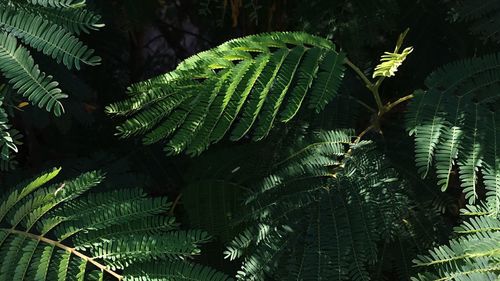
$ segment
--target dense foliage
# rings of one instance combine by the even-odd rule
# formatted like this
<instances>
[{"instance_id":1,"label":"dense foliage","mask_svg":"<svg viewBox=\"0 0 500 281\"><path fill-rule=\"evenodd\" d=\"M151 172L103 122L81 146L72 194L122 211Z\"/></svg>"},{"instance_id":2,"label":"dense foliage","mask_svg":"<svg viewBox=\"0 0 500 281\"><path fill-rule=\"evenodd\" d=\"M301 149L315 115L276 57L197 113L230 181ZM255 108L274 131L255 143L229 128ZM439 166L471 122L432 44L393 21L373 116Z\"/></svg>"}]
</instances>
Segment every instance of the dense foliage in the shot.
<instances>
[{"instance_id":1,"label":"dense foliage","mask_svg":"<svg viewBox=\"0 0 500 281\"><path fill-rule=\"evenodd\" d=\"M0 0L0 261L0 280L301 280L500 280L500 122L498 93L500 89L499 1L424 1L382 0L372 1L332 0L190 0L182 1ZM56 176L64 180L51 185Z\"/></svg>"}]
</instances>

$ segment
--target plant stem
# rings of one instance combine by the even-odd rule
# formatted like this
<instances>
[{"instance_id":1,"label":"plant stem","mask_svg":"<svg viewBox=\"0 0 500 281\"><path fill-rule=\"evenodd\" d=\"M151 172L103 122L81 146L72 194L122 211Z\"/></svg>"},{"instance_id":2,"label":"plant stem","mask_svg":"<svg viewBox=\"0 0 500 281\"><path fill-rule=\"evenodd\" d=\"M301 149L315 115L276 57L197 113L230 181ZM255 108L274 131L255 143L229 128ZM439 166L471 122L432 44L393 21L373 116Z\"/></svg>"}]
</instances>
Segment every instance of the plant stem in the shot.
<instances>
[{"instance_id":1,"label":"plant stem","mask_svg":"<svg viewBox=\"0 0 500 281\"><path fill-rule=\"evenodd\" d=\"M408 100L412 99L414 96L413 94L409 94L409 95L399 98L399 99L392 103L388 103L385 107L386 107L386 111L390 111L393 108L399 104Z\"/></svg>"},{"instance_id":2,"label":"plant stem","mask_svg":"<svg viewBox=\"0 0 500 281\"><path fill-rule=\"evenodd\" d=\"M366 76L361 70L360 68L355 65L347 58L345 58L345 63L355 71L358 76L362 79L368 89L372 88L374 85Z\"/></svg>"},{"instance_id":3,"label":"plant stem","mask_svg":"<svg viewBox=\"0 0 500 281\"><path fill-rule=\"evenodd\" d=\"M31 239L41 241L48 244L53 246L64 250L92 264L98 268L102 271L108 273L114 277L118 280L123 280L123 276L118 274L110 269L106 266L96 261L80 252L57 241L52 240L43 236L30 233L13 229L6 229L4 228L0 230L5 231L12 234L25 236Z\"/></svg>"},{"instance_id":4,"label":"plant stem","mask_svg":"<svg viewBox=\"0 0 500 281\"><path fill-rule=\"evenodd\" d=\"M367 76L361 71L361 69L354 64L347 58L345 58L345 63L352 69L353 69L365 84L365 85L370 91L373 95L377 105L379 112L382 112L384 109L383 103L382 103L378 89L383 80L382 78L378 80L375 84L369 80Z\"/></svg>"},{"instance_id":5,"label":"plant stem","mask_svg":"<svg viewBox=\"0 0 500 281\"><path fill-rule=\"evenodd\" d=\"M379 88L383 81L384 81L385 77L380 77L373 86L373 89L371 89L378 107L379 111L384 112L386 111L386 108L384 108L379 92Z\"/></svg>"},{"instance_id":6,"label":"plant stem","mask_svg":"<svg viewBox=\"0 0 500 281\"><path fill-rule=\"evenodd\" d=\"M377 105L378 112L365 103L353 97L356 101L376 114L370 126L368 127L358 135L356 139L356 143L358 143L364 135L368 132L373 129L379 129L379 122L383 115L391 110L396 106L401 103L413 98L415 95L411 94L400 98L393 102L390 102L385 105L383 103L380 96L379 89L380 86L385 79L385 77L380 77L374 84L361 70L361 69L354 64L347 58L345 58L345 62L359 77L365 84L365 86L369 89L373 96Z\"/></svg>"},{"instance_id":7,"label":"plant stem","mask_svg":"<svg viewBox=\"0 0 500 281\"><path fill-rule=\"evenodd\" d=\"M379 87L378 85L374 85L370 90L372 92L376 102L379 112L381 112L381 113L385 111L385 109L383 105L382 101L380 97L379 91Z\"/></svg>"},{"instance_id":8,"label":"plant stem","mask_svg":"<svg viewBox=\"0 0 500 281\"><path fill-rule=\"evenodd\" d=\"M182 196L182 193L179 193L174 202L170 210L169 214L172 215L174 214L175 209L179 202Z\"/></svg>"},{"instance_id":9,"label":"plant stem","mask_svg":"<svg viewBox=\"0 0 500 281\"><path fill-rule=\"evenodd\" d=\"M368 127L363 131L356 137L355 143L359 143L364 135L374 128L375 126L373 125L371 125Z\"/></svg>"},{"instance_id":10,"label":"plant stem","mask_svg":"<svg viewBox=\"0 0 500 281\"><path fill-rule=\"evenodd\" d=\"M350 96L348 97L352 99L370 111L374 113L376 112L376 109L373 108L364 102L352 96Z\"/></svg>"}]
</instances>

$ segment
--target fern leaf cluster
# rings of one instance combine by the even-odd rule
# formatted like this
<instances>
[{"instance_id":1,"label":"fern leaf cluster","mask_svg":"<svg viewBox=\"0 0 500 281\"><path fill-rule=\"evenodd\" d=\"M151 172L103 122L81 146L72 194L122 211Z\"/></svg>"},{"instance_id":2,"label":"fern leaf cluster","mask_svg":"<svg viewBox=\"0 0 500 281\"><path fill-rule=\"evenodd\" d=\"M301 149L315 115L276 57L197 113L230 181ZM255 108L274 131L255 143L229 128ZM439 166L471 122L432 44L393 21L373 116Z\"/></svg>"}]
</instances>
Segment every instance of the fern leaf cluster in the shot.
<instances>
[{"instance_id":1,"label":"fern leaf cluster","mask_svg":"<svg viewBox=\"0 0 500 281\"><path fill-rule=\"evenodd\" d=\"M430 280L455 280L459 281L478 280L498 280L500 277L500 217L491 214L487 207L478 205L470 206L461 212L465 219L459 226L455 228L455 233L459 236L450 240L448 244L435 247L429 251L427 255L422 255L414 260L415 265L423 269L414 280L419 280L423 281Z\"/></svg>"},{"instance_id":2,"label":"fern leaf cluster","mask_svg":"<svg viewBox=\"0 0 500 281\"><path fill-rule=\"evenodd\" d=\"M477 200L480 174L479 168L484 176L484 184L486 188L486 204L491 211L497 214L500 210L500 167L498 163L500 147L500 123L499 114L496 110L500 85L497 78L500 73L500 57L497 53L483 57L471 59L450 64L435 72L426 79L427 91L417 91L407 113L406 124L409 133L415 136L415 144L416 164L422 176L427 176L434 165L440 187L445 190L449 184L451 171L454 165L458 166L461 180L467 200L471 204Z\"/></svg>"},{"instance_id":3,"label":"fern leaf cluster","mask_svg":"<svg viewBox=\"0 0 500 281\"><path fill-rule=\"evenodd\" d=\"M372 143L368 142L355 143L352 137L353 131L327 131L317 134L313 140L305 140L299 144L278 162L273 173L261 181L247 198L244 209L243 220L246 227L229 245L225 255L231 259L242 258L242 266L238 274L239 280L263 280L266 275L276 275L276 280L369 280L370 265L378 261L380 243L393 240L401 225L408 199L402 191L402 184L394 170L388 167L383 157L375 151Z\"/></svg>"},{"instance_id":4,"label":"fern leaf cluster","mask_svg":"<svg viewBox=\"0 0 500 281\"><path fill-rule=\"evenodd\" d=\"M61 115L64 111L61 100L67 97L61 90L51 75L44 73L36 63L27 47L34 49L53 59L58 63L62 63L69 69L80 69L82 65L96 65L100 63L100 58L94 55L94 51L81 42L75 35L82 31L86 32L92 29L97 29L102 25L98 23L100 18L85 8L84 1L77 2L69 1L1 1L0 6L0 71L15 90L33 104L52 112L57 116Z\"/></svg>"},{"instance_id":5,"label":"fern leaf cluster","mask_svg":"<svg viewBox=\"0 0 500 281\"><path fill-rule=\"evenodd\" d=\"M94 190L104 178L100 172L90 172L57 184L47 184L59 173L60 169L55 169L34 179L20 184L2 196L0 200L0 280L206 280L215 281L230 280L227 276L212 269L191 263L186 260L200 252L199 245L210 239L205 232L194 230L181 230L173 217L164 214L169 210L171 204L165 197L147 198L141 189Z\"/></svg>"},{"instance_id":6,"label":"fern leaf cluster","mask_svg":"<svg viewBox=\"0 0 500 281\"><path fill-rule=\"evenodd\" d=\"M310 108L318 112L335 96L343 76L344 54L336 51L335 46L327 40L303 33L288 33L284 32L250 36L229 41L215 48L198 54L184 61L173 71L133 85L129 89L130 98L106 107L109 114L129 116L127 121L117 127L119 136L126 137L134 135L144 135L144 144L151 144L163 140L168 140L164 150L169 154L177 154L184 151L194 155L201 153L212 143L218 142L232 129L230 133L232 140L240 140L251 133L254 140L260 140L267 136L270 130L276 122L286 122L293 118L304 103Z\"/></svg>"},{"instance_id":7,"label":"fern leaf cluster","mask_svg":"<svg viewBox=\"0 0 500 281\"><path fill-rule=\"evenodd\" d=\"M0 166L0 170L8 170L13 161L12 158L12 153L18 152L18 148L17 146L21 144L21 136L20 132L13 128L9 121L7 112L2 108L4 97L0 94L0 162L3 162ZM0 93L4 93L3 89L0 89Z\"/></svg>"},{"instance_id":8,"label":"fern leaf cluster","mask_svg":"<svg viewBox=\"0 0 500 281\"><path fill-rule=\"evenodd\" d=\"M451 4L453 4L452 9L453 19L454 21L465 22L468 24L471 33L477 35L486 41L491 41L500 42L500 35L498 31L500 28L500 3L495 0L486 0L479 2L472 0L466 0Z\"/></svg>"}]
</instances>

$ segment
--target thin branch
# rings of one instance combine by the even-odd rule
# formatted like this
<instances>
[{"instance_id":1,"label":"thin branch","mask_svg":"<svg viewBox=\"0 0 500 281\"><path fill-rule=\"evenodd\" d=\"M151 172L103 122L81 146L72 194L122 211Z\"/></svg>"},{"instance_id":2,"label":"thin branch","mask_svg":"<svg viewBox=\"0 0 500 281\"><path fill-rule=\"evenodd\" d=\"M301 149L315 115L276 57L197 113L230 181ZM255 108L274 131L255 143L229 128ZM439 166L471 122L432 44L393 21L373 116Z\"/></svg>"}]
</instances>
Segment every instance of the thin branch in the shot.
<instances>
[{"instance_id":1,"label":"thin branch","mask_svg":"<svg viewBox=\"0 0 500 281\"><path fill-rule=\"evenodd\" d=\"M41 241L48 244L53 246L64 250L92 264L98 268L102 271L108 273L114 277L118 280L123 280L123 276L118 274L110 269L106 266L96 261L82 253L57 241L52 240L43 236L30 233L13 229L6 229L4 228L0 230L13 234L21 235L29 238L35 240Z\"/></svg>"},{"instance_id":2,"label":"thin branch","mask_svg":"<svg viewBox=\"0 0 500 281\"><path fill-rule=\"evenodd\" d=\"M385 112L386 108L383 105L382 101L380 97L379 90L378 91L380 84L377 83L374 87L370 89L373 94L374 97L378 108L381 113Z\"/></svg>"},{"instance_id":3,"label":"thin branch","mask_svg":"<svg viewBox=\"0 0 500 281\"><path fill-rule=\"evenodd\" d=\"M182 193L179 193L174 202L171 209L170 210L169 214L172 215L173 215L176 207L180 201L181 197L182 197Z\"/></svg>"},{"instance_id":4,"label":"thin branch","mask_svg":"<svg viewBox=\"0 0 500 281\"><path fill-rule=\"evenodd\" d=\"M284 159L277 163L272 166L274 167L278 167L289 160L294 158L298 155L305 152L313 147L322 145L327 144L335 143L336 144L349 144L348 142L344 143L345 142L339 142L325 141L323 142L317 142L310 144L296 152Z\"/></svg>"},{"instance_id":5,"label":"thin branch","mask_svg":"<svg viewBox=\"0 0 500 281\"><path fill-rule=\"evenodd\" d=\"M370 91L373 95L377 105L379 111L383 112L384 108L384 107L380 97L378 89L383 80L384 79L379 79L375 84L369 80L367 76L361 71L361 69L354 64L347 58L345 58L344 62L352 69L353 69L365 84L365 85Z\"/></svg>"},{"instance_id":6,"label":"thin branch","mask_svg":"<svg viewBox=\"0 0 500 281\"><path fill-rule=\"evenodd\" d=\"M380 112L385 112L387 108L384 107L380 96L379 91L380 86L385 79L387 77L380 77L376 82L373 87L373 89L371 89L373 94L378 108Z\"/></svg>"},{"instance_id":7,"label":"thin branch","mask_svg":"<svg viewBox=\"0 0 500 281\"><path fill-rule=\"evenodd\" d=\"M401 103L402 103L415 97L413 96L415 95L411 94L400 98L394 102L393 103L389 103L384 107L386 107L386 111L390 111L393 108Z\"/></svg>"},{"instance_id":8,"label":"thin branch","mask_svg":"<svg viewBox=\"0 0 500 281\"><path fill-rule=\"evenodd\" d=\"M375 109L364 102L352 96L350 96L348 97L354 100L361 105L370 111L374 113L376 112L376 109Z\"/></svg>"},{"instance_id":9,"label":"thin branch","mask_svg":"<svg viewBox=\"0 0 500 281\"><path fill-rule=\"evenodd\" d=\"M365 84L367 88L371 89L374 85L366 76L361 70L361 69L354 64L347 58L345 58L344 62L352 69L355 71L358 76L362 79Z\"/></svg>"},{"instance_id":10,"label":"thin branch","mask_svg":"<svg viewBox=\"0 0 500 281\"><path fill-rule=\"evenodd\" d=\"M355 143L359 143L364 135L374 128L374 125L371 125L368 127L363 131L356 137Z\"/></svg>"}]
</instances>

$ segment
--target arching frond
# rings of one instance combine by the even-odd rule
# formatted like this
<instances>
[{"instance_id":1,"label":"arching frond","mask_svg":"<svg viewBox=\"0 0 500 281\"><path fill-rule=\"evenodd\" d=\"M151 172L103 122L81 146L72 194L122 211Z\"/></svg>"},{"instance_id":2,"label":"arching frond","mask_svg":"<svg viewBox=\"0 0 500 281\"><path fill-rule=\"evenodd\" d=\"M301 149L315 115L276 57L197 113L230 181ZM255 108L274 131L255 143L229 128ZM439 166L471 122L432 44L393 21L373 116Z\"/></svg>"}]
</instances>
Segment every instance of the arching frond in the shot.
<instances>
[{"instance_id":1,"label":"arching frond","mask_svg":"<svg viewBox=\"0 0 500 281\"><path fill-rule=\"evenodd\" d=\"M53 113L54 115L59 116L64 113L62 100L68 96L60 90L58 82L50 75L44 72L35 61L29 49L37 51L64 65L69 69L80 69L82 65L96 65L100 63L100 58L94 55L94 51L86 46L75 34L97 29L103 26L99 23L100 17L85 8L85 0L32 0L28 1L0 1L0 74L5 77L12 90L25 98L29 103ZM6 143L12 144L11 138L15 135L13 129L9 134L4 127L0 143L2 156L0 165L2 169L11 165L7 164L5 157L7 150L15 151L16 147L12 145L5 146ZM2 124L6 124L7 116L2 116Z\"/></svg>"},{"instance_id":2,"label":"arching frond","mask_svg":"<svg viewBox=\"0 0 500 281\"><path fill-rule=\"evenodd\" d=\"M38 65L36 65L28 50L24 47L19 45L16 39L12 36L6 33L0 32L0 70L9 81L14 89L23 94L27 99L35 104L40 108L44 108L48 111L52 111L57 116L61 115L64 111L62 104L59 100L68 97L57 87L58 83L52 80L52 77L40 71Z\"/></svg>"},{"instance_id":3,"label":"arching frond","mask_svg":"<svg viewBox=\"0 0 500 281\"><path fill-rule=\"evenodd\" d=\"M80 8L81 9L71 9L57 10L49 8L45 8L25 6L24 8L29 11L33 13L37 13L46 20L51 21L56 24L64 28L70 32L74 33L78 35L82 32L86 33L90 33L91 30L97 30L105 25L101 24L101 19L100 15L96 14L89 10Z\"/></svg>"},{"instance_id":4,"label":"arching frond","mask_svg":"<svg viewBox=\"0 0 500 281\"><path fill-rule=\"evenodd\" d=\"M37 50L54 59L59 63L63 63L69 70L73 68L80 69L80 64L95 65L99 64L100 58L93 55L94 51L86 46L69 32L65 29L37 15L13 9L0 10L0 28L1 28L19 38L25 43Z\"/></svg>"},{"instance_id":5,"label":"arching frond","mask_svg":"<svg viewBox=\"0 0 500 281\"><path fill-rule=\"evenodd\" d=\"M429 76L426 81L427 91L418 91L410 105L406 120L407 129L415 138L416 163L420 173L425 177L434 165L442 190L446 189L449 183L451 170L454 165L458 166L465 194L469 203L474 203L478 196L479 172L480 167L484 177L484 184L487 190L486 195L486 202L491 211L496 213L500 212L500 153L500 128L500 118L497 109L500 86L497 78L500 74L500 57L498 53L478 58L461 61L450 64L438 70Z\"/></svg>"},{"instance_id":6,"label":"arching frond","mask_svg":"<svg viewBox=\"0 0 500 281\"><path fill-rule=\"evenodd\" d=\"M124 137L145 134L144 143L148 144L168 139L165 149L169 154L177 154L185 151L189 154L199 154L211 144L220 141L232 127L231 140L240 140L251 133L254 140L260 140L266 137L273 126L278 121L286 122L293 118L305 102L310 108L318 112L336 95L343 76L344 66L344 54L337 51L332 43L326 40L303 33L284 33L254 35L229 41L215 48L198 54L184 61L173 71L129 87L130 99L107 106L106 111L114 115L129 115L128 120L118 127L118 134Z\"/></svg>"},{"instance_id":7,"label":"arching frond","mask_svg":"<svg viewBox=\"0 0 500 281\"><path fill-rule=\"evenodd\" d=\"M423 255L414 260L414 264L420 269L420 273L412 280L418 281L435 280L455 280L459 281L482 280L498 280L500 273L500 218L496 216L489 214L488 208L472 206L473 212L467 209L463 211L464 221L461 225L455 228L455 233L459 236L450 240L448 244L438 246L430 250L427 255Z\"/></svg>"},{"instance_id":8,"label":"arching frond","mask_svg":"<svg viewBox=\"0 0 500 281\"><path fill-rule=\"evenodd\" d=\"M171 205L164 197L149 198L139 189L106 190L92 191L104 178L100 172L90 172L57 184L47 185L61 170L56 169L19 185L0 198L0 280L72 280L76 277L80 280L200 280L214 281L231 280L227 276L212 269L184 261L200 252L199 246L210 238L205 232L194 230L179 230L174 218L165 215Z\"/></svg>"},{"instance_id":9,"label":"arching frond","mask_svg":"<svg viewBox=\"0 0 500 281\"><path fill-rule=\"evenodd\" d=\"M402 228L408 202L408 198L403 192L402 183L395 172L369 142L353 143L352 130L320 132L312 139L303 140L277 163L273 172L259 183L247 197L245 206L242 214L246 227L229 245L226 253L226 258L243 260L241 269L238 274L239 280L264 280L266 275L273 275L279 280L368 280L370 275L370 265L378 262L379 246L382 241L391 242Z\"/></svg>"}]
</instances>

